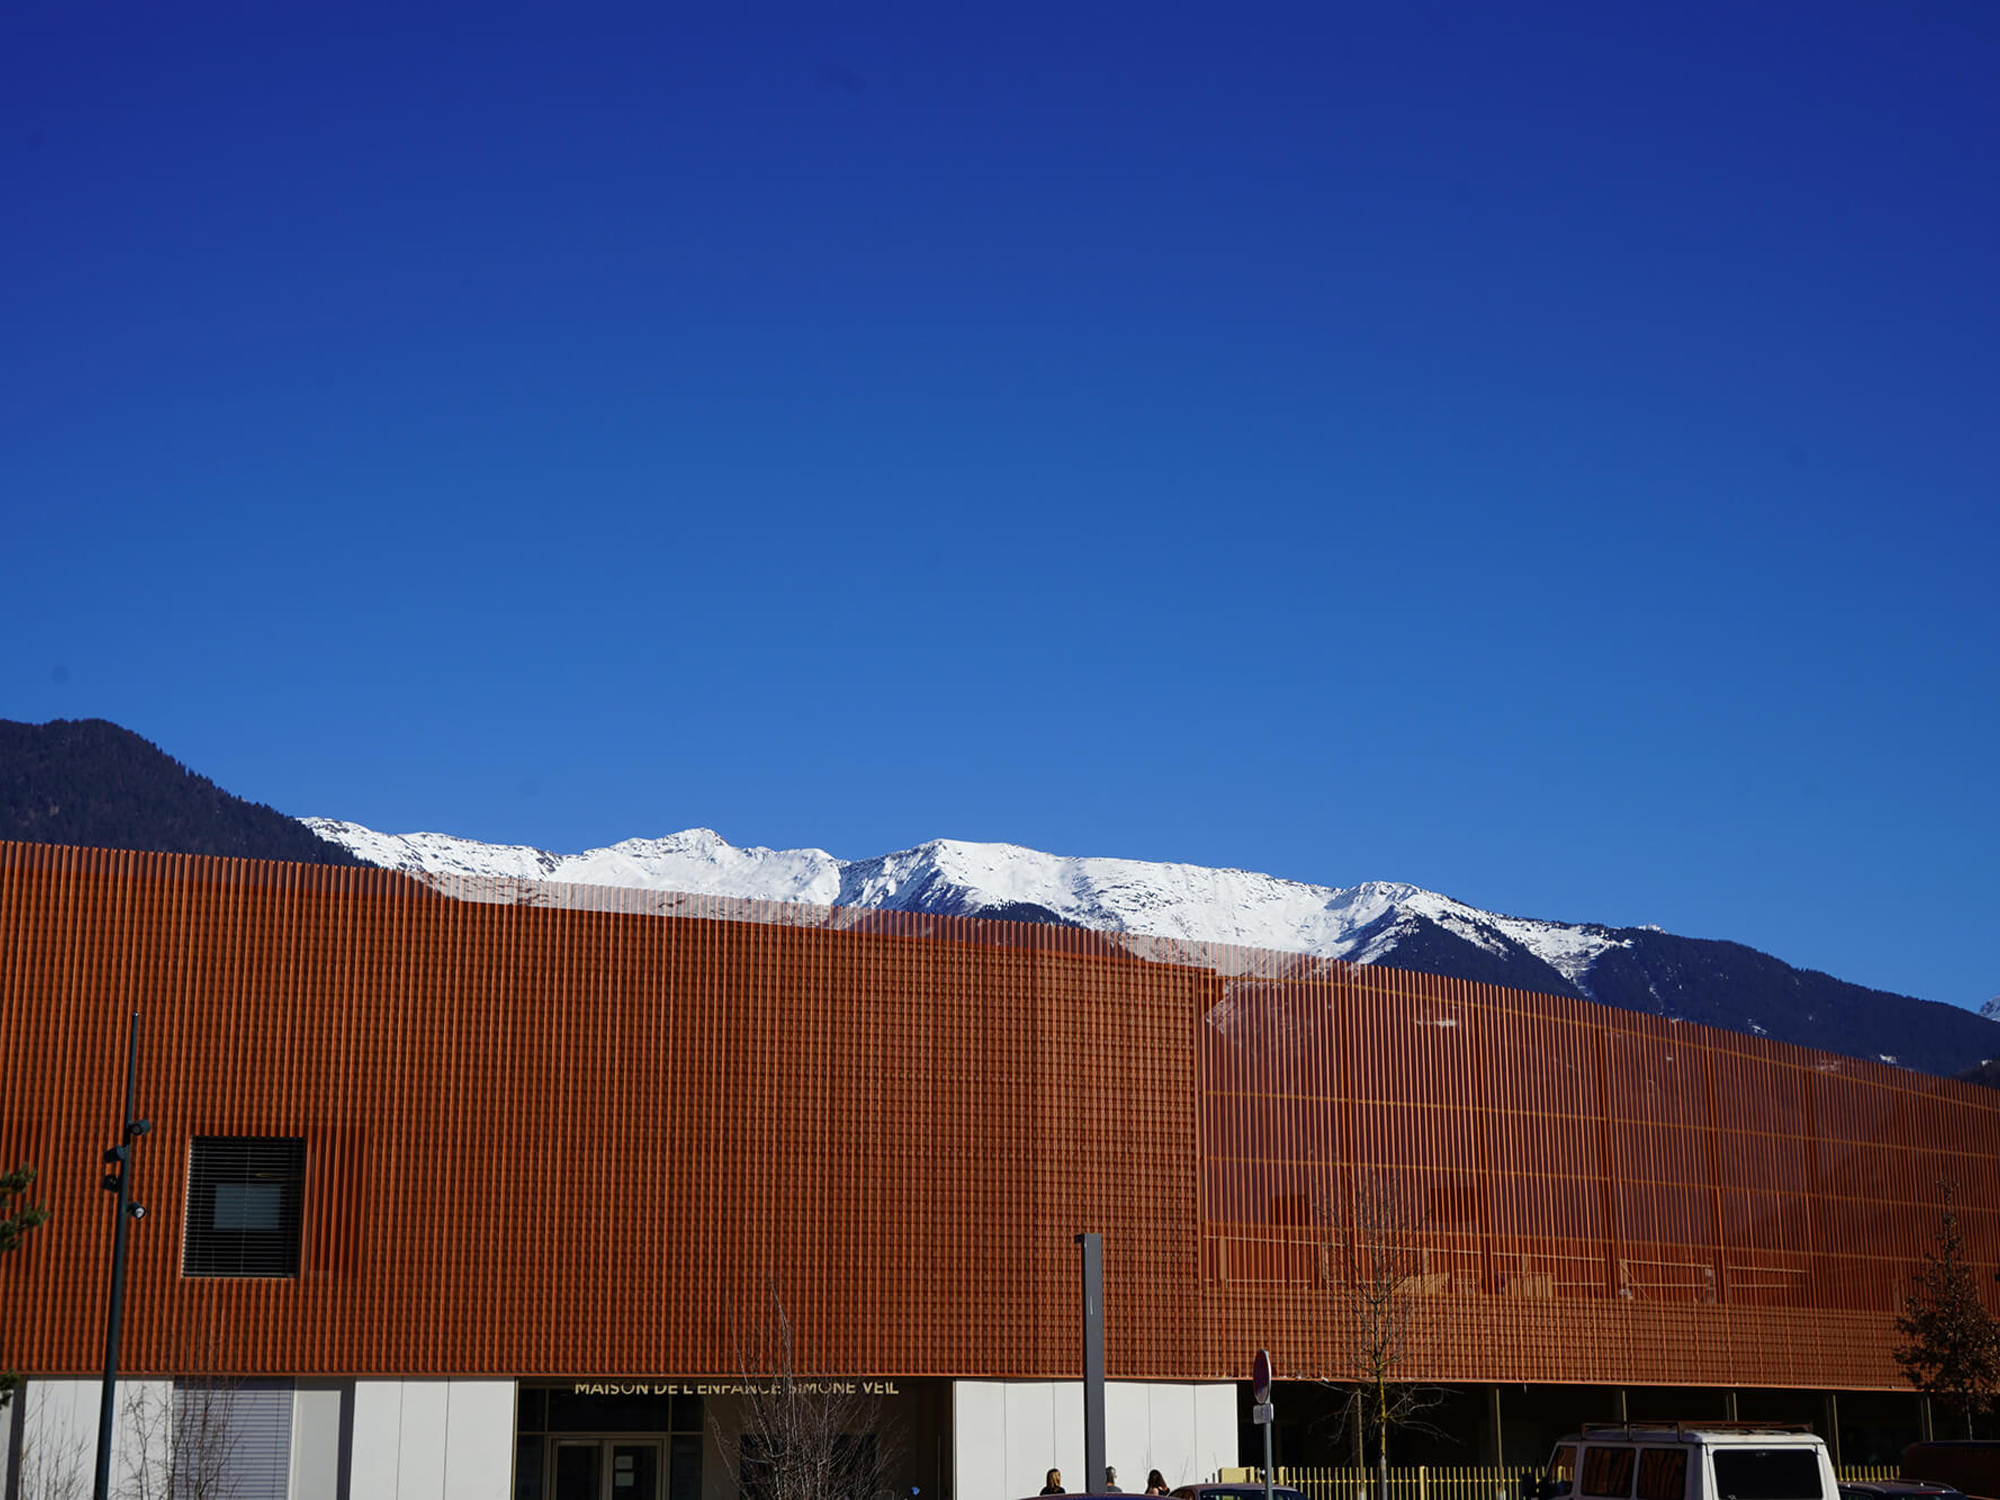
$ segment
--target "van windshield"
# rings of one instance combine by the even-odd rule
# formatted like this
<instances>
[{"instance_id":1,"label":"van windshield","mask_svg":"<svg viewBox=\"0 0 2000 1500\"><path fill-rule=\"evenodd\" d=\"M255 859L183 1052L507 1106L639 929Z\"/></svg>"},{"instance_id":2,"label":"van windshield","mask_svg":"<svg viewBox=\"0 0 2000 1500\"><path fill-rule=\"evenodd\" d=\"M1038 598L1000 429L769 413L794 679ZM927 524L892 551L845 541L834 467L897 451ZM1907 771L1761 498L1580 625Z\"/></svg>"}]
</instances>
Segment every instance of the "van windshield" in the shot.
<instances>
[{"instance_id":1,"label":"van windshield","mask_svg":"<svg viewBox=\"0 0 2000 1500\"><path fill-rule=\"evenodd\" d=\"M1712 1450L1718 1500L1824 1500L1817 1451L1807 1448L1731 1448Z\"/></svg>"},{"instance_id":2,"label":"van windshield","mask_svg":"<svg viewBox=\"0 0 2000 1500\"><path fill-rule=\"evenodd\" d=\"M1575 1447L1566 1445L1558 1445L1550 1459L1547 1474L1548 1481L1553 1487L1550 1493L1552 1497L1569 1494L1572 1488L1575 1458Z\"/></svg>"}]
</instances>

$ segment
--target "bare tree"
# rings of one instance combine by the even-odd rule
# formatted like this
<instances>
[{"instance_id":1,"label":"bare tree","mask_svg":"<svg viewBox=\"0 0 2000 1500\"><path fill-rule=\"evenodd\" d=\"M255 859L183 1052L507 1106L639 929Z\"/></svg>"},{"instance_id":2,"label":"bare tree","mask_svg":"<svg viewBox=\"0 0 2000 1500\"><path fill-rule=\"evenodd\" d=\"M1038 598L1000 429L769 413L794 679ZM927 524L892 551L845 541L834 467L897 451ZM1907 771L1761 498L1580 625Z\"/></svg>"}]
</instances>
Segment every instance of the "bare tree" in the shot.
<instances>
[{"instance_id":1,"label":"bare tree","mask_svg":"<svg viewBox=\"0 0 2000 1500\"><path fill-rule=\"evenodd\" d=\"M24 1435L19 1453L16 1494L19 1500L86 1500L92 1490L94 1454L89 1440L73 1431L36 1430Z\"/></svg>"},{"instance_id":2,"label":"bare tree","mask_svg":"<svg viewBox=\"0 0 2000 1500\"><path fill-rule=\"evenodd\" d=\"M889 1491L902 1457L900 1427L890 1422L884 1399L861 1381L798 1376L794 1324L775 1290L767 1288L768 1310L739 1354L742 1376L729 1417L711 1414L710 1425L720 1451L737 1455L739 1492L744 1500L872 1500Z\"/></svg>"},{"instance_id":3,"label":"bare tree","mask_svg":"<svg viewBox=\"0 0 2000 1500\"><path fill-rule=\"evenodd\" d=\"M234 1500L240 1490L234 1464L240 1435L234 1421L237 1384L226 1379L202 1378L178 1382L168 1390L152 1385L134 1385L126 1395L127 1453L124 1500Z\"/></svg>"},{"instance_id":4,"label":"bare tree","mask_svg":"<svg viewBox=\"0 0 2000 1500\"><path fill-rule=\"evenodd\" d=\"M230 1380L203 1379L166 1386L150 1382L131 1382L124 1388L117 1446L123 1457L122 1483L112 1491L118 1500L235 1500L240 1488L234 1468L239 1436L233 1417L237 1385ZM94 1436L71 1425L31 1420L23 1437L16 1470L18 1500L86 1500L93 1488Z\"/></svg>"},{"instance_id":5,"label":"bare tree","mask_svg":"<svg viewBox=\"0 0 2000 1500\"><path fill-rule=\"evenodd\" d=\"M1340 1409L1341 1424L1352 1433L1356 1468L1365 1467L1372 1448L1382 1500L1387 1500L1390 1438L1401 1431L1445 1435L1428 1417L1444 1403L1443 1388L1413 1381L1410 1373L1426 1364L1435 1325L1426 1315L1426 1299L1445 1290L1449 1276L1433 1269L1424 1209L1411 1190L1385 1174L1358 1173L1342 1196L1317 1202L1319 1280L1324 1293L1331 1354L1325 1383L1346 1393Z\"/></svg>"}]
</instances>

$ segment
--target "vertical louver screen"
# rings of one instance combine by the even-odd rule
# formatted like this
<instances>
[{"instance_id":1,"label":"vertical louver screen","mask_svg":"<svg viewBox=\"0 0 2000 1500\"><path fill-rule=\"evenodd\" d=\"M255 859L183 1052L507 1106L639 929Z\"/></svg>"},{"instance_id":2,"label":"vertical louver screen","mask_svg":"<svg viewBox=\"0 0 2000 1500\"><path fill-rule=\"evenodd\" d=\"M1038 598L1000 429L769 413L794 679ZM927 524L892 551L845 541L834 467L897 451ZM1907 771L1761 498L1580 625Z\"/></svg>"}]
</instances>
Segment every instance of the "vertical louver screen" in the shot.
<instances>
[{"instance_id":1,"label":"vertical louver screen","mask_svg":"<svg viewBox=\"0 0 2000 1500\"><path fill-rule=\"evenodd\" d=\"M1900 1379L1890 1318L1938 1223L1937 1177L1962 1183L1961 1223L1983 1286L2000 1259L2000 1092L1653 1015L1328 959L916 912L869 912L603 887L440 877L461 900L401 873L0 842L0 1006L7 1041L0 1167L35 1161L54 1217L0 1275L1 1355L31 1370L84 1371L102 1357L104 1196L74 1163L97 1162L134 1010L143 1007L141 1097L157 1128L134 1145L136 1181L157 1215L134 1229L123 1360L137 1370L317 1371L396 1379L736 1371L772 1288L839 1287L840 1296L796 1296L797 1346L815 1375L930 1371L1042 1380L1071 1367L1076 1230L1101 1228L1121 1314L1106 1326L1111 1369L1134 1380L1231 1380L1256 1342L1331 1363L1362 1230L1351 1207L1368 1187L1377 1241L1415 1216L1430 1260L1405 1279L1427 1341L1409 1368L1427 1382L1892 1390ZM270 1194L217 1202L185 1190L191 1133L245 1128L304 1132L314 1197L295 1277L190 1286L204 1242L249 1235ZM171 1181L197 1229L189 1262L157 1255Z\"/></svg>"},{"instance_id":2,"label":"vertical louver screen","mask_svg":"<svg viewBox=\"0 0 2000 1500\"><path fill-rule=\"evenodd\" d=\"M195 1137L192 1143L183 1274L190 1277L292 1277L298 1275L305 1143L302 1138L254 1137Z\"/></svg>"},{"instance_id":3,"label":"vertical louver screen","mask_svg":"<svg viewBox=\"0 0 2000 1500\"><path fill-rule=\"evenodd\" d=\"M294 1392L292 1381L203 1380L177 1381L174 1404L175 1424L168 1457L171 1475L155 1471L153 1478L171 1478L171 1487L161 1487L174 1500L204 1500L208 1497L224 1497L228 1500L288 1500Z\"/></svg>"}]
</instances>

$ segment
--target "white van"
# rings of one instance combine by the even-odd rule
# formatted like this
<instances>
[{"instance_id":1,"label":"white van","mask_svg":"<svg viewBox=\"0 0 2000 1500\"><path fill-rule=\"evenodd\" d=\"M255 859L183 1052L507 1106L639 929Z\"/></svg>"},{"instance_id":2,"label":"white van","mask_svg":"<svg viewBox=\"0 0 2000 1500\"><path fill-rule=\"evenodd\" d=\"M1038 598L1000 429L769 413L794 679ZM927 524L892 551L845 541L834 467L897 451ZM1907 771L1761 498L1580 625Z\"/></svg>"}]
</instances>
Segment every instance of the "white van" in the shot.
<instances>
[{"instance_id":1,"label":"white van","mask_svg":"<svg viewBox=\"0 0 2000 1500\"><path fill-rule=\"evenodd\" d=\"M1555 1445L1544 1480L1537 1487L1541 1500L1838 1500L1837 1481L1825 1443L1808 1426L1735 1422L1631 1422L1588 1425Z\"/></svg>"}]
</instances>

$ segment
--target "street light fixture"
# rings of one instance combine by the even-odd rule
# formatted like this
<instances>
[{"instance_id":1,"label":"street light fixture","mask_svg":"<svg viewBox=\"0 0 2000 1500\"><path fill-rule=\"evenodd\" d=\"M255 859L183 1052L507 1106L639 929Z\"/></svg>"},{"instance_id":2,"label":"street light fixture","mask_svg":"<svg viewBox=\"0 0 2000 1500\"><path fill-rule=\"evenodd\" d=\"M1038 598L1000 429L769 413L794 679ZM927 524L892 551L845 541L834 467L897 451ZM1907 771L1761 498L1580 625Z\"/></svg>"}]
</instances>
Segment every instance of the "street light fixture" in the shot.
<instances>
[{"instance_id":1,"label":"street light fixture","mask_svg":"<svg viewBox=\"0 0 2000 1500\"><path fill-rule=\"evenodd\" d=\"M139 1014L131 1015L128 1039L128 1067L120 1144L107 1149L103 1160L113 1168L102 1177L102 1188L119 1196L115 1221L111 1286L93 1494L95 1500L107 1500L108 1494L128 1224L144 1217L146 1208L132 1201L133 1145L152 1130L151 1122L136 1117Z\"/></svg>"}]
</instances>

